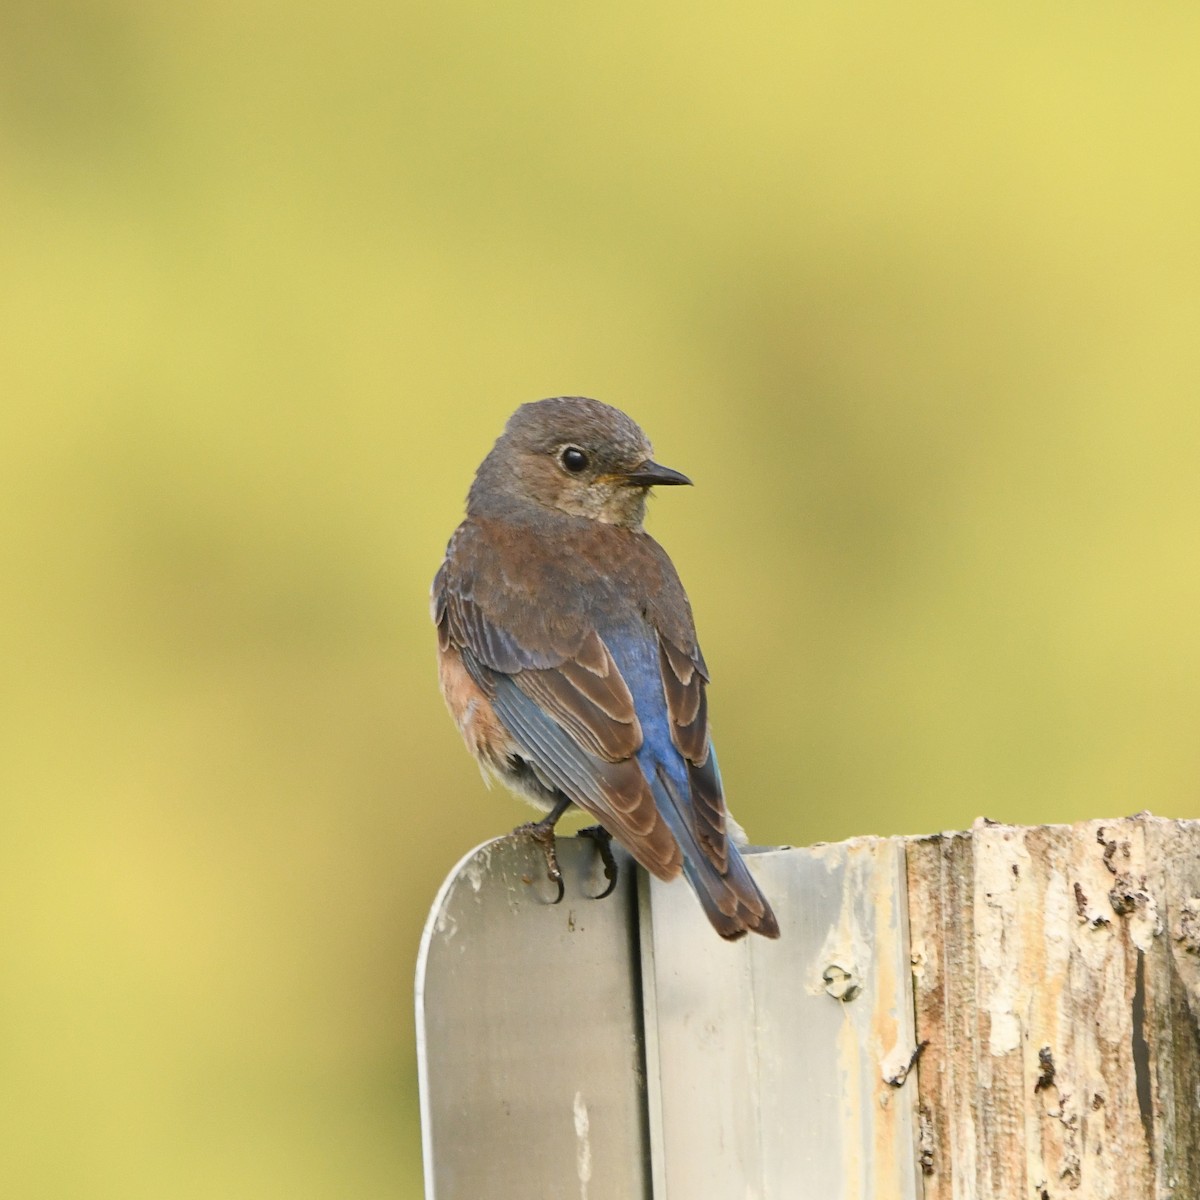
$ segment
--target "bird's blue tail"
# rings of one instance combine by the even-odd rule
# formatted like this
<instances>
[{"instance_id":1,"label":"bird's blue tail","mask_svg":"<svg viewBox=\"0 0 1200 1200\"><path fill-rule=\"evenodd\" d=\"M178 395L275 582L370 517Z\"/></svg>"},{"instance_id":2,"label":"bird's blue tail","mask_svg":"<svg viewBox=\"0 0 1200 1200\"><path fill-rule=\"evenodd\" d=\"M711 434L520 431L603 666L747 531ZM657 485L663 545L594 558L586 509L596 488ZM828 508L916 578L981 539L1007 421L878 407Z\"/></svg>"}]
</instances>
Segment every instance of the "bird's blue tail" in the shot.
<instances>
[{"instance_id":1,"label":"bird's blue tail","mask_svg":"<svg viewBox=\"0 0 1200 1200\"><path fill-rule=\"evenodd\" d=\"M660 811L679 843L684 855L684 871L711 924L724 939L735 940L752 931L770 938L779 937L779 926L770 905L757 886L735 844L726 838L724 868L702 844L696 828L693 805L684 792L682 782L673 778L669 770L660 763L656 765L651 784Z\"/></svg>"}]
</instances>

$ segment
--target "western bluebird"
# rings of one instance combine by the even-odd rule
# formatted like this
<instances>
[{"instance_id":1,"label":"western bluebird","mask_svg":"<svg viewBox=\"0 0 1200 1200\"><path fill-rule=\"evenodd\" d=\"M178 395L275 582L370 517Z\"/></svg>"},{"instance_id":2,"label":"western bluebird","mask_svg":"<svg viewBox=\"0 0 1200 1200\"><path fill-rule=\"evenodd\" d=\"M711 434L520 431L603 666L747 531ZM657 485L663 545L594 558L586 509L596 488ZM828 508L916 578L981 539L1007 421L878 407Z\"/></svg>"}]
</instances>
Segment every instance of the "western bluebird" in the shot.
<instances>
[{"instance_id":1,"label":"western bluebird","mask_svg":"<svg viewBox=\"0 0 1200 1200\"><path fill-rule=\"evenodd\" d=\"M655 463L645 434L626 414L593 399L561 396L520 406L479 468L468 495L466 519L453 534L432 588L432 613L438 631L440 684L445 700L468 747L483 768L549 815L526 828L543 844L551 877L563 892L554 852L554 823L573 803L600 821L594 837L614 836L643 867L664 881L685 873L716 932L730 940L751 931L777 938L777 920L730 837L741 832L726 812L722 783L708 727L706 693L709 673L700 650L688 599L668 555L642 528L649 488L691 483L685 475ZM610 887L615 885L615 868L605 839L600 841Z\"/></svg>"}]
</instances>

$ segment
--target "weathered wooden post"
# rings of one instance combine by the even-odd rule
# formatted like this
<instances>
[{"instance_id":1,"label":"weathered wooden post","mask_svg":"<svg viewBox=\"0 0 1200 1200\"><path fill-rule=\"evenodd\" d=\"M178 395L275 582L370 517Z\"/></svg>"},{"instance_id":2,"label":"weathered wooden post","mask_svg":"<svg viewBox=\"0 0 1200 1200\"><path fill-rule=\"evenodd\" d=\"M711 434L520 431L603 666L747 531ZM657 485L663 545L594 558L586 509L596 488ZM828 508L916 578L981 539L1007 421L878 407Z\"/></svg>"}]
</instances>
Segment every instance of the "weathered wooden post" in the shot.
<instances>
[{"instance_id":1,"label":"weathered wooden post","mask_svg":"<svg viewBox=\"0 0 1200 1200\"><path fill-rule=\"evenodd\" d=\"M561 843L568 893L561 905L548 905L540 853L515 838L493 842L468 856L446 882L429 917L418 966L417 1011L427 1195L430 1199L671 1200L818 1198L825 1200L1200 1200L1200 823L1141 817L1028 830L979 822L971 832L759 852L750 860L781 921L780 941L716 939L688 890L638 878L626 858L619 892L599 903L591 844Z\"/></svg>"},{"instance_id":2,"label":"weathered wooden post","mask_svg":"<svg viewBox=\"0 0 1200 1200\"><path fill-rule=\"evenodd\" d=\"M1014 828L983 823L968 832L910 841L908 871L918 1037L925 1043L919 1074L922 1159L927 1200L1004 1197L1151 1200L1200 1198L1200 822L1171 822L1145 814L1124 820L1087 822L1070 827Z\"/></svg>"}]
</instances>

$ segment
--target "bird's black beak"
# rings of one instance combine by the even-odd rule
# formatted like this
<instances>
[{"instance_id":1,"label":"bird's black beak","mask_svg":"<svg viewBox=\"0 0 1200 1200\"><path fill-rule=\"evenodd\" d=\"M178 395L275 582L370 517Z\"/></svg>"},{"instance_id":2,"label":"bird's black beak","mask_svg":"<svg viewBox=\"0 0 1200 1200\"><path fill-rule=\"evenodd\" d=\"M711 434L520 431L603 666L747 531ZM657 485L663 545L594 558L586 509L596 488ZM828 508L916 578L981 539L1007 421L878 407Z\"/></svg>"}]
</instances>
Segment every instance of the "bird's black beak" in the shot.
<instances>
[{"instance_id":1,"label":"bird's black beak","mask_svg":"<svg viewBox=\"0 0 1200 1200\"><path fill-rule=\"evenodd\" d=\"M671 485L691 485L692 481L685 475L668 467L663 466L651 460L647 460L623 476L623 480L632 485L647 487Z\"/></svg>"}]
</instances>

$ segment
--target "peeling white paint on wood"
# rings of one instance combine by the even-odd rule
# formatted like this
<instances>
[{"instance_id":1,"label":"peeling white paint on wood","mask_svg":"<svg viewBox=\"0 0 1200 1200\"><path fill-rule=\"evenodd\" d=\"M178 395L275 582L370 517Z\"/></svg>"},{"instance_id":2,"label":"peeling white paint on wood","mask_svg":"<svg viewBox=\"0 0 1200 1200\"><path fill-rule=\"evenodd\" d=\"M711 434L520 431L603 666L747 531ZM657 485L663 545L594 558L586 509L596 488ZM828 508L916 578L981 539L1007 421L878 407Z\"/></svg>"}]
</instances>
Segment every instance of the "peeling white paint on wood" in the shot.
<instances>
[{"instance_id":1,"label":"peeling white paint on wood","mask_svg":"<svg viewBox=\"0 0 1200 1200\"><path fill-rule=\"evenodd\" d=\"M929 1042L919 1065L926 1200L1163 1200L1200 1198L1200 992L1188 992L1176 953L1165 933L1173 918L1181 930L1187 921L1186 897L1200 875L1200 822L1167 822L1145 815L1124 820L1024 829L979 824L970 832L912 841L908 856L912 935L920 957L914 972L919 1037Z\"/></svg>"}]
</instances>

